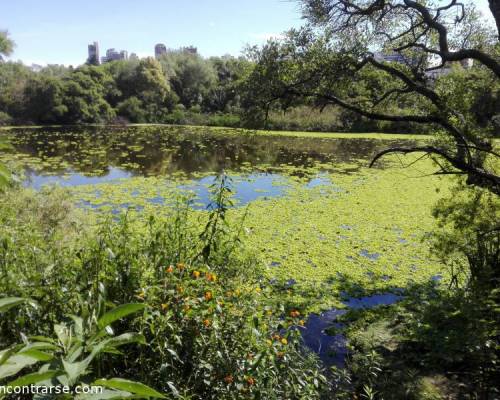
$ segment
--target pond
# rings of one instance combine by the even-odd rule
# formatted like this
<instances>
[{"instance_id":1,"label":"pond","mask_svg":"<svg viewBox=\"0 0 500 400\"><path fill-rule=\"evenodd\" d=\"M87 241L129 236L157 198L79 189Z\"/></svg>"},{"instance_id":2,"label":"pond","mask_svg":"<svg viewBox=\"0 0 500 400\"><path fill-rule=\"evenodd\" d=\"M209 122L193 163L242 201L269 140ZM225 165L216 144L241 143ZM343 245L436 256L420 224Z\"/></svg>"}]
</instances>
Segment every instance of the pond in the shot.
<instances>
[{"instance_id":1,"label":"pond","mask_svg":"<svg viewBox=\"0 0 500 400\"><path fill-rule=\"evenodd\" d=\"M331 183L328 176L322 175L323 171L335 171L335 167L350 163L347 172L358 169L352 162L362 160L368 161L383 146L401 144L398 140L384 141L373 139L333 139L318 137L297 137L256 135L249 131L236 132L229 130L204 128L168 127L96 128L72 128L16 129L0 134L11 145L10 149L3 152L3 158L10 156L20 161L25 169L25 185L38 189L45 185L56 184L64 186L93 185L112 182L135 177L165 177L170 181L191 180L187 184L178 186L182 189L193 191L202 205L206 205L209 200L207 187L213 183L214 174L226 170L232 175L236 201L243 205L260 197L271 197L283 195L289 176L307 177L306 186L311 187ZM164 204L168 199L155 196L149 200ZM344 168L338 167L337 171L346 172Z\"/></svg>"}]
</instances>

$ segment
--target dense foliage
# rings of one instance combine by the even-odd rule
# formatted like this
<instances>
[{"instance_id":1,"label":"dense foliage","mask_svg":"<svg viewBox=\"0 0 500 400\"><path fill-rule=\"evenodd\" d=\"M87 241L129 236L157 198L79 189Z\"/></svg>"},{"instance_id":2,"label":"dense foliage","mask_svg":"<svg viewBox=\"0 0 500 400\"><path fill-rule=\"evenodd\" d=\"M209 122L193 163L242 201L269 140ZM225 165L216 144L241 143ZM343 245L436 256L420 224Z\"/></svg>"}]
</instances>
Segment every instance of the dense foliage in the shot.
<instances>
[{"instance_id":1,"label":"dense foliage","mask_svg":"<svg viewBox=\"0 0 500 400\"><path fill-rule=\"evenodd\" d=\"M300 346L298 327L303 324L299 311L270 298L270 289L260 284L259 268L254 258L238 241L238 230L226 225L224 212L227 206L227 191L223 180L215 195L213 212L196 215L182 198L168 217L133 221L125 216L118 221L106 220L95 225L83 224L84 217L72 207L65 192L58 190L35 193L15 188L2 196L0 241L1 299L0 343L3 350L0 365L0 382L12 386L33 383L41 385L97 385L107 387L106 398L161 397L151 387L168 397L198 399L274 398L278 399L319 398L327 387L316 360Z\"/></svg>"}]
</instances>

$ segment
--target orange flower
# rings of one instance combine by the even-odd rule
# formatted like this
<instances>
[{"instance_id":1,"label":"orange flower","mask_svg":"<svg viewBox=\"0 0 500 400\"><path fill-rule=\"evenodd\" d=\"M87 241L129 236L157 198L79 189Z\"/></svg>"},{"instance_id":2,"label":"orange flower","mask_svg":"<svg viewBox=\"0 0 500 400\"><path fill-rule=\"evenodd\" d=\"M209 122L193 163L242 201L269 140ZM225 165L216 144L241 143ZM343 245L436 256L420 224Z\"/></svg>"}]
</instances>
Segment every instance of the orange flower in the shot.
<instances>
[{"instance_id":1,"label":"orange flower","mask_svg":"<svg viewBox=\"0 0 500 400\"><path fill-rule=\"evenodd\" d=\"M205 292L205 293L204 297L206 301L210 301L213 297L211 292L209 291Z\"/></svg>"},{"instance_id":2,"label":"orange flower","mask_svg":"<svg viewBox=\"0 0 500 400\"><path fill-rule=\"evenodd\" d=\"M250 386L254 385L255 383L255 379L251 377L248 377L246 380L247 384Z\"/></svg>"},{"instance_id":3,"label":"orange flower","mask_svg":"<svg viewBox=\"0 0 500 400\"><path fill-rule=\"evenodd\" d=\"M207 272L205 275L207 280L212 282L216 282L217 278L217 276L215 274Z\"/></svg>"},{"instance_id":4,"label":"orange flower","mask_svg":"<svg viewBox=\"0 0 500 400\"><path fill-rule=\"evenodd\" d=\"M203 323L206 328L210 327L211 323L212 322L208 319L205 319L203 322Z\"/></svg>"},{"instance_id":5,"label":"orange flower","mask_svg":"<svg viewBox=\"0 0 500 400\"><path fill-rule=\"evenodd\" d=\"M166 270L167 273L172 273L174 270L174 268L171 264Z\"/></svg>"},{"instance_id":6,"label":"orange flower","mask_svg":"<svg viewBox=\"0 0 500 400\"><path fill-rule=\"evenodd\" d=\"M200 272L198 271L193 271L193 274L192 274L195 279L198 279L200 276Z\"/></svg>"},{"instance_id":7,"label":"orange flower","mask_svg":"<svg viewBox=\"0 0 500 400\"><path fill-rule=\"evenodd\" d=\"M225 383L230 384L234 381L234 379L232 375L228 375L225 377L224 378Z\"/></svg>"},{"instance_id":8,"label":"orange flower","mask_svg":"<svg viewBox=\"0 0 500 400\"><path fill-rule=\"evenodd\" d=\"M294 310L290 312L290 316L293 318L298 318L296 317L300 316L300 312L298 310Z\"/></svg>"}]
</instances>

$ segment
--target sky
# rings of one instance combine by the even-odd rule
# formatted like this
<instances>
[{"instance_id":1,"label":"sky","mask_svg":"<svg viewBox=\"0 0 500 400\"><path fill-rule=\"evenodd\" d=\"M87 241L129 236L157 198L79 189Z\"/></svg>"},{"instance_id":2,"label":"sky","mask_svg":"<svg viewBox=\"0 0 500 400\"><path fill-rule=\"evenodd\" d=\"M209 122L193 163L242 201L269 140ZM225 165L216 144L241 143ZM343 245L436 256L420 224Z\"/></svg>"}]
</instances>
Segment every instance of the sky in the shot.
<instances>
[{"instance_id":1,"label":"sky","mask_svg":"<svg viewBox=\"0 0 500 400\"><path fill-rule=\"evenodd\" d=\"M87 45L95 40L99 42L101 57L109 47L134 52L141 57L153 55L155 43L165 43L169 49L192 45L204 56L212 56L228 54L239 56L246 44L260 44L271 36L276 36L290 28L302 25L299 4L294 0L0 0L0 30L8 30L17 47L10 60L21 60L26 64L52 64L79 65L87 59ZM471 0L482 10L487 10L487 0Z\"/></svg>"}]
</instances>

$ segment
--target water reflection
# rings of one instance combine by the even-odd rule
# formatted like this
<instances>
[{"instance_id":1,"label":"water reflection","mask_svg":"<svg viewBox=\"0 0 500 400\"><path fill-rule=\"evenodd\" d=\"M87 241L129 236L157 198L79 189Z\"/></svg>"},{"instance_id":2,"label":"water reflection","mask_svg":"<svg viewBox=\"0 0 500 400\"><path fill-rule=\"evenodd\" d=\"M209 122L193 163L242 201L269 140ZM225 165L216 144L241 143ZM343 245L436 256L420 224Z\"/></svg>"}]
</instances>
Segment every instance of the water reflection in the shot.
<instances>
[{"instance_id":1,"label":"water reflection","mask_svg":"<svg viewBox=\"0 0 500 400\"><path fill-rule=\"evenodd\" d=\"M305 138L228 133L220 129L181 127L133 127L127 128L108 127L72 128L17 129L0 133L12 143L11 149L3 151L14 154L31 168L30 177L35 186L45 181L38 176L67 176L66 184L81 184L83 177L93 176L91 183L106 181L116 177L174 175L181 173L190 177L198 173L212 172L216 173L222 170L245 171L288 166L307 168L319 164L351 162L361 159L368 159L381 148L398 142L369 139L341 139Z\"/></svg>"}]
</instances>

